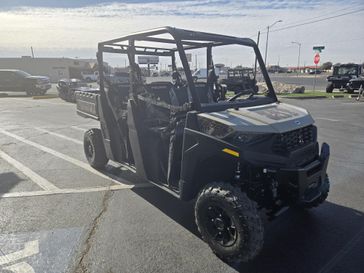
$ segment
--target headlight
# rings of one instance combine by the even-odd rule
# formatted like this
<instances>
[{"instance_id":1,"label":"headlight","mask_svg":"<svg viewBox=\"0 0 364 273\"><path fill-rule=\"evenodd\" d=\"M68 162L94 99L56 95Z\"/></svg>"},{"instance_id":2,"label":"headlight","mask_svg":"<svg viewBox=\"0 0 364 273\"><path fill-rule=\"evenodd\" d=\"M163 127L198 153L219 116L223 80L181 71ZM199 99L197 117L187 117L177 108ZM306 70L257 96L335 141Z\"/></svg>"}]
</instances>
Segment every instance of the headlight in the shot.
<instances>
[{"instance_id":1,"label":"headlight","mask_svg":"<svg viewBox=\"0 0 364 273\"><path fill-rule=\"evenodd\" d=\"M222 139L228 136L234 131L232 127L212 120L201 117L198 117L201 132L213 136L217 138Z\"/></svg>"}]
</instances>

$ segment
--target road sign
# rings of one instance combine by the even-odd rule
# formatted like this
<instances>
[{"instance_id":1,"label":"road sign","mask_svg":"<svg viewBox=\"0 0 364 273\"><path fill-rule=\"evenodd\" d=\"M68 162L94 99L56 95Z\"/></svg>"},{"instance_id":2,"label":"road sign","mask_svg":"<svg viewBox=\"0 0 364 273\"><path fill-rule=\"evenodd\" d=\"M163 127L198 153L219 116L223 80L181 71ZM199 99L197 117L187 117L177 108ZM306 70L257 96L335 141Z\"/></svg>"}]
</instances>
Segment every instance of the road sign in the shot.
<instances>
[{"instance_id":1,"label":"road sign","mask_svg":"<svg viewBox=\"0 0 364 273\"><path fill-rule=\"evenodd\" d=\"M321 53L323 49L324 51L325 47L326 46L314 46L313 49L314 51L319 52Z\"/></svg>"},{"instance_id":2,"label":"road sign","mask_svg":"<svg viewBox=\"0 0 364 273\"><path fill-rule=\"evenodd\" d=\"M138 63L141 64L158 64L159 62L159 56L138 56Z\"/></svg>"},{"instance_id":3,"label":"road sign","mask_svg":"<svg viewBox=\"0 0 364 273\"><path fill-rule=\"evenodd\" d=\"M320 57L319 53L316 53L314 57L314 63L317 65L320 61Z\"/></svg>"}]
</instances>

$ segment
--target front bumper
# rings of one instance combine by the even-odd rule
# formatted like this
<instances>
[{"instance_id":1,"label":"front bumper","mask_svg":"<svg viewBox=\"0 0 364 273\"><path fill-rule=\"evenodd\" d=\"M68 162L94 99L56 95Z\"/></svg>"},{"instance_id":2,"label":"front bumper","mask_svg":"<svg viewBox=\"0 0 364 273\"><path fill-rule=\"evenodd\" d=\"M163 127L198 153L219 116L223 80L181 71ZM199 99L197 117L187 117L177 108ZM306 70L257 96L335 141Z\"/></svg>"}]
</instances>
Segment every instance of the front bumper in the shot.
<instances>
[{"instance_id":1,"label":"front bumper","mask_svg":"<svg viewBox=\"0 0 364 273\"><path fill-rule=\"evenodd\" d=\"M328 163L330 155L330 149L328 144L323 143L319 158L305 166L300 168L283 168L278 170L276 174L276 178L278 182L280 195L287 203L309 203L320 197L323 191L327 190L328 185L326 180Z\"/></svg>"}]
</instances>

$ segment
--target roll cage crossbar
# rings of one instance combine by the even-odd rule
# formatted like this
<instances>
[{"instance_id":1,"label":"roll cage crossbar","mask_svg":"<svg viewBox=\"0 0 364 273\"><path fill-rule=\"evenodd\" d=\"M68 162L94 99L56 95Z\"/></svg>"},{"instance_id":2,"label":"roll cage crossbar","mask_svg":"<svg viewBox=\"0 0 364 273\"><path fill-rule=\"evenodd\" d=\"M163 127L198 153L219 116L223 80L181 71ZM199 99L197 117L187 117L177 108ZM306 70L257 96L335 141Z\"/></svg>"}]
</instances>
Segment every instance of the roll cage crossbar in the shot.
<instances>
[{"instance_id":1,"label":"roll cage crossbar","mask_svg":"<svg viewBox=\"0 0 364 273\"><path fill-rule=\"evenodd\" d=\"M253 48L262 73L265 79L269 91L268 95L275 100L277 99L263 61L259 50L255 42L251 39L201 32L187 30L170 27L164 27L136 33L119 38L98 43L98 51L97 55L98 63L103 64L103 53L116 53L127 54L131 70L131 74L136 72L135 70L137 66L135 59L135 55L158 56L162 56L171 57L172 61L172 69L176 71L175 53L179 54L186 77L187 82L192 96L192 105L195 111L204 111L197 95L192 75L189 66L185 51L195 49L206 48L207 60L207 69L213 68L212 55L212 48L227 45L239 45L251 47ZM101 96L105 96L104 91L104 80L103 66L99 64L100 86L100 90ZM135 45L140 42L144 42L161 44L166 45L173 45L176 47L160 46L151 46ZM131 91L135 83L131 76ZM170 35L173 39L159 36ZM207 82L207 85L212 83Z\"/></svg>"}]
</instances>

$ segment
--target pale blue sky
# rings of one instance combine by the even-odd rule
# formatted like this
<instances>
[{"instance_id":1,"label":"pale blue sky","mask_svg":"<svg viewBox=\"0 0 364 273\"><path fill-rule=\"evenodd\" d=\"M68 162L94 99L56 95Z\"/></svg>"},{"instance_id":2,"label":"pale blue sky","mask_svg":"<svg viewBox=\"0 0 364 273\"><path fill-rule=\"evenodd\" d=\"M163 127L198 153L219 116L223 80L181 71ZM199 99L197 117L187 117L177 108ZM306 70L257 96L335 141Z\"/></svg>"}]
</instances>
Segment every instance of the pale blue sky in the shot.
<instances>
[{"instance_id":1,"label":"pale blue sky","mask_svg":"<svg viewBox=\"0 0 364 273\"><path fill-rule=\"evenodd\" d=\"M18 0L1 0L0 5L0 34L2 38L0 44L0 57L30 55L30 46L34 47L37 56L94 57L98 42L140 30L167 25L190 29L221 33L237 36L253 37L260 30L265 31L266 26L278 20L284 21L273 27L269 39L268 64L275 64L279 61L281 65L295 65L297 61L297 46L291 44L292 41L302 42L302 63L311 64L313 60L312 45L325 45L326 49L322 54L322 61L331 60L335 62L364 62L364 31L364 11L300 27L277 31L288 26L364 9L364 2L360 0L341 0L327 1L319 0L293 1L285 0L263 1L202 0L190 1L151 0L107 1L84 0L76 1L38 0L34 1ZM235 64L236 58L228 54L222 58L227 63ZM261 50L264 55L265 33L261 38Z\"/></svg>"}]
</instances>

